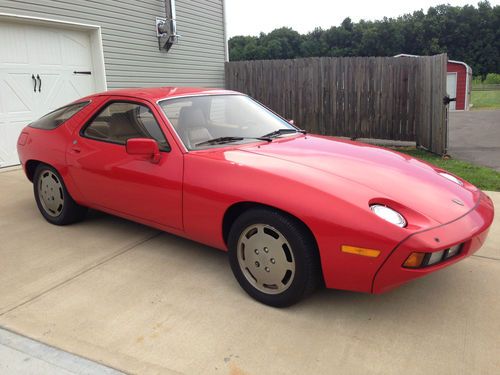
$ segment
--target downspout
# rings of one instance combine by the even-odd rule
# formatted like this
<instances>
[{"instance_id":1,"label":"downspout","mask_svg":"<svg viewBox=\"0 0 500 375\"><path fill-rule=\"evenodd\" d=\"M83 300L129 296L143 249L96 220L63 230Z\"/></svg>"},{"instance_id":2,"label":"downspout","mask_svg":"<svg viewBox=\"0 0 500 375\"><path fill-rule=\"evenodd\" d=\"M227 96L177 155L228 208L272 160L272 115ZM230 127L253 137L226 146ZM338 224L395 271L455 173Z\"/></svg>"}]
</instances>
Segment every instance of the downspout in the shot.
<instances>
[{"instance_id":1,"label":"downspout","mask_svg":"<svg viewBox=\"0 0 500 375\"><path fill-rule=\"evenodd\" d=\"M176 17L175 0L165 0L165 9L166 19L169 31L171 35L176 33Z\"/></svg>"},{"instance_id":2,"label":"downspout","mask_svg":"<svg viewBox=\"0 0 500 375\"><path fill-rule=\"evenodd\" d=\"M226 73L225 75L226 69L226 64L229 60L228 41L227 31L226 6L226 0L222 0L223 14L223 27L224 49L224 56L223 77L223 88L226 88Z\"/></svg>"},{"instance_id":3,"label":"downspout","mask_svg":"<svg viewBox=\"0 0 500 375\"><path fill-rule=\"evenodd\" d=\"M229 60L228 42L227 27L227 21L226 0L222 0L223 12L223 20L224 48L225 62L228 62Z\"/></svg>"}]
</instances>

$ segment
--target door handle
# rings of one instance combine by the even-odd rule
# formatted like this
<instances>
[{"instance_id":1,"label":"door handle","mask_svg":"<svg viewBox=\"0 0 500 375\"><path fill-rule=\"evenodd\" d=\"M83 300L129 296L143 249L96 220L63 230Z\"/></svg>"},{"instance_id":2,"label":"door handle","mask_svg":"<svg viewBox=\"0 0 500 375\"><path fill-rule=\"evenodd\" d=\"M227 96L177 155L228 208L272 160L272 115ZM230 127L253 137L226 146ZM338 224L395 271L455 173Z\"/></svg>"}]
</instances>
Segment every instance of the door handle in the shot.
<instances>
[{"instance_id":1,"label":"door handle","mask_svg":"<svg viewBox=\"0 0 500 375\"><path fill-rule=\"evenodd\" d=\"M81 151L80 147L78 146L78 142L77 140L73 140L71 148L72 151L76 153L80 153Z\"/></svg>"},{"instance_id":2,"label":"door handle","mask_svg":"<svg viewBox=\"0 0 500 375\"><path fill-rule=\"evenodd\" d=\"M34 83L34 92L36 92L36 86L37 82L35 77L33 73L31 78L33 79Z\"/></svg>"},{"instance_id":3,"label":"door handle","mask_svg":"<svg viewBox=\"0 0 500 375\"><path fill-rule=\"evenodd\" d=\"M450 98L448 95L443 98L443 103L444 105L448 105L449 103L455 101L456 103L456 97L454 98Z\"/></svg>"},{"instance_id":4,"label":"door handle","mask_svg":"<svg viewBox=\"0 0 500 375\"><path fill-rule=\"evenodd\" d=\"M39 86L38 91L41 92L41 86L42 82L40 77L38 73L37 75L37 78L39 82ZM36 90L36 84L35 86L35 92Z\"/></svg>"}]
</instances>

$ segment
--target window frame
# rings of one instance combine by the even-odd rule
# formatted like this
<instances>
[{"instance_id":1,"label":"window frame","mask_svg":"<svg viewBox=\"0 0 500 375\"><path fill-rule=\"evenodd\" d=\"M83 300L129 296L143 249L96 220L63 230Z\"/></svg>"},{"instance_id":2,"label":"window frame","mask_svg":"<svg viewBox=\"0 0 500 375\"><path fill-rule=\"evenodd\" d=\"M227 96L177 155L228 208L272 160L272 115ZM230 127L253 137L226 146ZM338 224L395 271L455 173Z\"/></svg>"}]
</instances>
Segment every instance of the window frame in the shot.
<instances>
[{"instance_id":1,"label":"window frame","mask_svg":"<svg viewBox=\"0 0 500 375\"><path fill-rule=\"evenodd\" d=\"M163 149L159 148L159 151L168 153L172 151L172 147L160 124L160 122L154 112L151 106L145 103L138 100L118 99L110 99L102 104L97 110L85 123L80 129L78 133L80 137L88 139L105 143L118 145L126 147L126 142L122 143L118 141L106 140L99 138L86 135L85 131L103 111L111 105L117 103L125 103L134 104L146 107L150 110L158 126L161 133L164 137L168 147L168 149ZM156 141L159 147L158 141L154 138L148 138ZM129 138L132 139L138 139L136 138Z\"/></svg>"},{"instance_id":2,"label":"window frame","mask_svg":"<svg viewBox=\"0 0 500 375\"><path fill-rule=\"evenodd\" d=\"M36 120L31 122L28 126L29 127L35 129L49 131L55 130L59 128L70 120L79 113L90 104L92 103L92 100L88 99L90 100L85 100L73 102L55 109L47 113L41 117ZM64 121L58 125L52 128L45 128L33 126L33 122L34 123L52 114L57 111L68 108L72 106L78 105L80 104L84 104L80 109Z\"/></svg>"}]
</instances>

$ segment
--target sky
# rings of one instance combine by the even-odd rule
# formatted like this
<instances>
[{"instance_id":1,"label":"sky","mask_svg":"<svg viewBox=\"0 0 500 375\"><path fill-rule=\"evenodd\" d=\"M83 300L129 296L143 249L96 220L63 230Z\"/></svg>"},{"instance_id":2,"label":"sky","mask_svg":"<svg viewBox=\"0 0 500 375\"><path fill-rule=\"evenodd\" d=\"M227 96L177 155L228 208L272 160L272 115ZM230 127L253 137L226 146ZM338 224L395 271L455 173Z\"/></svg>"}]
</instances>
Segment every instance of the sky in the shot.
<instances>
[{"instance_id":1,"label":"sky","mask_svg":"<svg viewBox=\"0 0 500 375\"><path fill-rule=\"evenodd\" d=\"M226 22L228 37L239 35L257 35L261 32L268 32L283 26L291 27L301 33L306 33L319 26L326 29L332 26L338 26L346 17L350 17L354 23L362 19L369 20L376 20L385 17L394 17L422 9L426 12L429 7L445 3L456 6L462 6L468 4L476 5L478 1L456 0L415 0L411 1L399 0L344 0L340 1L328 0L226 0ZM500 5L500 0L490 0L491 5Z\"/></svg>"}]
</instances>

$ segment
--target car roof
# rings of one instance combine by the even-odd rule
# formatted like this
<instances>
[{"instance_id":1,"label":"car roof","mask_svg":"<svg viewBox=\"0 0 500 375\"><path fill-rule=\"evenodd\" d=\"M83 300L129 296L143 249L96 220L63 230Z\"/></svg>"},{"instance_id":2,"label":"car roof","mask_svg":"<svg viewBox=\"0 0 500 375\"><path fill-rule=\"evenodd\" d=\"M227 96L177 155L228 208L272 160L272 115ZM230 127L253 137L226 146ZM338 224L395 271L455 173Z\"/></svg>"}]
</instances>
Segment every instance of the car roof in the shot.
<instances>
[{"instance_id":1,"label":"car roof","mask_svg":"<svg viewBox=\"0 0 500 375\"><path fill-rule=\"evenodd\" d=\"M183 96L199 95L208 94L212 95L219 94L238 94L238 92L228 90L212 88L182 87L150 87L148 88L129 88L112 90L90 95L83 99L87 99L98 96L128 96L138 98L147 99L152 101Z\"/></svg>"}]
</instances>

